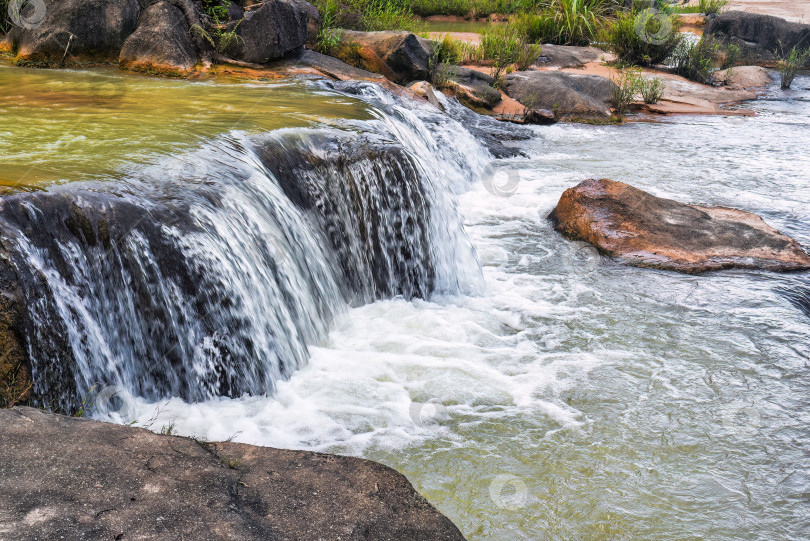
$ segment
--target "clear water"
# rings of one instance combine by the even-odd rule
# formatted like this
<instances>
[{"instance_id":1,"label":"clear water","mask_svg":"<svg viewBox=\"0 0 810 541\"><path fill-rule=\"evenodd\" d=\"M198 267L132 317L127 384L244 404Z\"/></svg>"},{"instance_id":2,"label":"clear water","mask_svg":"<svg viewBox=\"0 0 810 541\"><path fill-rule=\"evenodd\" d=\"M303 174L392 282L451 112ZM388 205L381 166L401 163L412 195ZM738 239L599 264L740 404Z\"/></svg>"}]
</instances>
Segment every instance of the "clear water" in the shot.
<instances>
[{"instance_id":1,"label":"clear water","mask_svg":"<svg viewBox=\"0 0 810 541\"><path fill-rule=\"evenodd\" d=\"M607 127L561 125L537 129L535 138L522 144L529 158L500 161L466 190L444 177L466 171L459 163L425 157L457 147L456 157L485 158L455 126L439 126L437 134L424 133L412 112L400 111L398 119L376 115L392 135L426 158L421 164L454 201L483 268L483 289L476 263L457 258L458 274L476 294L409 301L393 298L354 308L338 318L325 341L311 347L309 363L277 386L273 397L218 399L190 405L176 399L153 404L138 399L124 421L202 438L349 454L378 460L404 473L419 491L459 526L468 539L806 539L810 534L810 321L775 291L810 283L808 273L785 276L753 272L724 272L697 277L624 267L556 234L545 219L563 190L591 177L610 177L682 201L732 206L759 213L771 224L810 246L810 98L810 78L798 78L795 91L751 104L759 117L677 117L659 122Z\"/></svg>"},{"instance_id":2,"label":"clear water","mask_svg":"<svg viewBox=\"0 0 810 541\"><path fill-rule=\"evenodd\" d=\"M351 454L380 461L399 470L471 539L806 539L810 534L810 333L807 318L774 291L776 286L794 287L808 278L807 273L783 277L759 272L723 272L699 277L623 267L555 234L545 219L563 190L589 177L610 177L677 200L737 207L762 214L768 222L810 246L810 91L810 79L802 78L791 93L772 92L772 101L755 102L756 117L685 117L613 127L557 126L539 129L525 147L533 158L498 163L499 171L459 197L459 207L483 265L486 289L482 295L409 302L393 299L350 310L323 346L314 349L308 366L280 385L274 398L218 400L192 406L175 400L159 405L139 404L140 421L156 429L173 423L178 431L214 440L226 438L257 444ZM510 177L502 169L519 171L519 183L511 197Z\"/></svg>"}]
</instances>

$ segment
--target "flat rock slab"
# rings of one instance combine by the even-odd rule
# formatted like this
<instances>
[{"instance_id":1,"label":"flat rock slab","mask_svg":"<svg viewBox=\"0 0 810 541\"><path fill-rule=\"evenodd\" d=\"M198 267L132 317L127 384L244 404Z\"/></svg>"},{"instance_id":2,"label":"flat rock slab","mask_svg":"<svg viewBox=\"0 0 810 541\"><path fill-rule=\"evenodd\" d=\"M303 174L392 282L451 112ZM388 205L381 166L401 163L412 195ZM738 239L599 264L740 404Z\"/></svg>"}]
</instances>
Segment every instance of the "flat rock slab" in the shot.
<instances>
[{"instance_id":1,"label":"flat rock slab","mask_svg":"<svg viewBox=\"0 0 810 541\"><path fill-rule=\"evenodd\" d=\"M773 271L793 271L810 269L810 258L797 242L767 225L761 217L751 213L723 207L704 207L685 204L655 196L624 183L606 179L585 181L563 193L557 206L550 216L557 230L567 237L591 243L603 253L620 258L629 264L692 273L734 268L762 269Z\"/></svg>"},{"instance_id":2,"label":"flat rock slab","mask_svg":"<svg viewBox=\"0 0 810 541\"><path fill-rule=\"evenodd\" d=\"M608 79L597 75L579 74L556 71L530 71L526 72L516 72L506 76L505 93L530 109L550 109L558 118L579 119L608 119L611 115L610 103L615 84Z\"/></svg>"},{"instance_id":3,"label":"flat rock slab","mask_svg":"<svg viewBox=\"0 0 810 541\"><path fill-rule=\"evenodd\" d=\"M141 540L167 539L210 540L464 540L458 529L415 491L405 477L386 466L361 459L300 451L281 450L234 443L203 443L187 438L158 435L143 429L55 415L29 408L0 409L0 539Z\"/></svg>"}]
</instances>

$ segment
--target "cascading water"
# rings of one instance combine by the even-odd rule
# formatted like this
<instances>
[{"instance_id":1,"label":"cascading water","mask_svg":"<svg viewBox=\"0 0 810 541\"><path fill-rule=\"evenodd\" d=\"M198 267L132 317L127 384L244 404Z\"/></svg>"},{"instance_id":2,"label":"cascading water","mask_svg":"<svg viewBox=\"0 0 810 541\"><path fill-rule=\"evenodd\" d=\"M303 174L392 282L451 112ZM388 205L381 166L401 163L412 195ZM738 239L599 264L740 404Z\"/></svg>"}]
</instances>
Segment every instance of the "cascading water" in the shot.
<instances>
[{"instance_id":1,"label":"cascading water","mask_svg":"<svg viewBox=\"0 0 810 541\"><path fill-rule=\"evenodd\" d=\"M340 128L291 129L250 136L236 132L208 143L196 151L109 181L66 184L38 193L5 197L0 210L5 248L25 305L23 329L31 363L35 402L68 410L96 385L116 385L150 400L175 396L194 402L217 396L265 395L308 360L308 346L322 341L334 317L347 306L399 295L407 298L472 291L480 284L480 268L449 197L485 166L489 154L456 121L413 108L367 86L357 90L378 107L375 121L348 121ZM440 138L468 138L457 153Z\"/></svg>"}]
</instances>

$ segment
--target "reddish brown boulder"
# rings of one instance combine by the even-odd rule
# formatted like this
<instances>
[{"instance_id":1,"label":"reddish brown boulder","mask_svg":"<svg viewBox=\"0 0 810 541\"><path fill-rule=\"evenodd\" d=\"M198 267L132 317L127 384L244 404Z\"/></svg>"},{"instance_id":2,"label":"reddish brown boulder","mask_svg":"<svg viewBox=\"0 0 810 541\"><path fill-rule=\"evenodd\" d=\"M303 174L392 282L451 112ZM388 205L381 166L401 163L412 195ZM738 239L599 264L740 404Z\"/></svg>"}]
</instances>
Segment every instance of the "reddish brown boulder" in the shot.
<instances>
[{"instance_id":1,"label":"reddish brown boulder","mask_svg":"<svg viewBox=\"0 0 810 541\"><path fill-rule=\"evenodd\" d=\"M761 217L751 213L723 207L704 207L685 204L655 196L624 183L606 179L585 181L563 193L557 206L550 216L557 230L567 237L591 243L605 254L621 258L629 264L692 273L732 268L764 269L774 271L790 271L810 269L810 257L795 240L785 236L765 223Z\"/></svg>"}]
</instances>

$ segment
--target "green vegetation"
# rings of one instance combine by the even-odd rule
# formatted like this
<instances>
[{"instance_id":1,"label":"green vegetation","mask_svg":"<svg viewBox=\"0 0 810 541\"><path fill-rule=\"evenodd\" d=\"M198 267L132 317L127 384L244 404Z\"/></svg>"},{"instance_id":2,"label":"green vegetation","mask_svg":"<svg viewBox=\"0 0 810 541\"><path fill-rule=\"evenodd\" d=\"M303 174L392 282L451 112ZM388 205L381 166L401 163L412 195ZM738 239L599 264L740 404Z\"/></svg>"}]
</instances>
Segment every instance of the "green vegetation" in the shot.
<instances>
[{"instance_id":1,"label":"green vegetation","mask_svg":"<svg viewBox=\"0 0 810 541\"><path fill-rule=\"evenodd\" d=\"M612 93L612 104L618 115L623 116L627 111L629 106L634 100L639 89L640 71L635 69L628 69L620 71L616 76L610 78L615 84Z\"/></svg>"},{"instance_id":2,"label":"green vegetation","mask_svg":"<svg viewBox=\"0 0 810 541\"><path fill-rule=\"evenodd\" d=\"M711 84L712 76L716 63L723 53L720 44L708 36L704 36L696 43L682 41L674 51L670 59L672 72L688 79L705 84Z\"/></svg>"},{"instance_id":3,"label":"green vegetation","mask_svg":"<svg viewBox=\"0 0 810 541\"><path fill-rule=\"evenodd\" d=\"M672 7L672 10L677 13L700 13L708 15L720 14L729 3L729 0L700 0L699 4L693 5Z\"/></svg>"},{"instance_id":4,"label":"green vegetation","mask_svg":"<svg viewBox=\"0 0 810 541\"><path fill-rule=\"evenodd\" d=\"M519 70L526 70L538 57L542 48L538 45L529 43L517 27L508 24L485 31L481 36L480 51L483 58L491 61L492 69L492 75L496 80L496 86L500 83L503 74L510 72L513 65Z\"/></svg>"},{"instance_id":5,"label":"green vegetation","mask_svg":"<svg viewBox=\"0 0 810 541\"><path fill-rule=\"evenodd\" d=\"M656 13L650 10L643 10L638 12L618 12L615 19L607 28L605 34L605 40L611 50L617 55L620 62L631 65L650 66L662 63L670 56L682 40L681 36L678 32L680 24L676 17L662 12Z\"/></svg>"},{"instance_id":6,"label":"green vegetation","mask_svg":"<svg viewBox=\"0 0 810 541\"><path fill-rule=\"evenodd\" d=\"M810 49L802 50L794 47L789 54L785 55L778 52L775 53L778 59L777 66L781 75L781 86L782 90L786 90L790 89L795 78L798 72L804 65L810 57Z\"/></svg>"},{"instance_id":7,"label":"green vegetation","mask_svg":"<svg viewBox=\"0 0 810 541\"><path fill-rule=\"evenodd\" d=\"M525 34L527 39L532 42L553 44L586 46L595 40L608 21L608 17L613 11L616 3L612 0L552 0L540 13L523 13L516 16L514 22Z\"/></svg>"},{"instance_id":8,"label":"green vegetation","mask_svg":"<svg viewBox=\"0 0 810 541\"><path fill-rule=\"evenodd\" d=\"M644 102L648 104L657 104L663 96L665 88L665 85L661 79L657 77L645 78L639 76L638 88Z\"/></svg>"},{"instance_id":9,"label":"green vegetation","mask_svg":"<svg viewBox=\"0 0 810 541\"><path fill-rule=\"evenodd\" d=\"M413 0L409 3L414 14L425 17L433 15L449 15L472 18L484 18L494 14L508 15L535 11L548 2L542 0Z\"/></svg>"},{"instance_id":10,"label":"green vegetation","mask_svg":"<svg viewBox=\"0 0 810 541\"><path fill-rule=\"evenodd\" d=\"M416 20L408 2L404 0L315 0L311 3L318 8L322 19L322 29L327 30L337 28L366 31L387 30L401 30L418 31L422 25Z\"/></svg>"},{"instance_id":11,"label":"green vegetation","mask_svg":"<svg viewBox=\"0 0 810 541\"><path fill-rule=\"evenodd\" d=\"M9 18L8 11L8 5L11 0L0 0L0 34L5 34L10 30L11 26L11 22Z\"/></svg>"}]
</instances>

